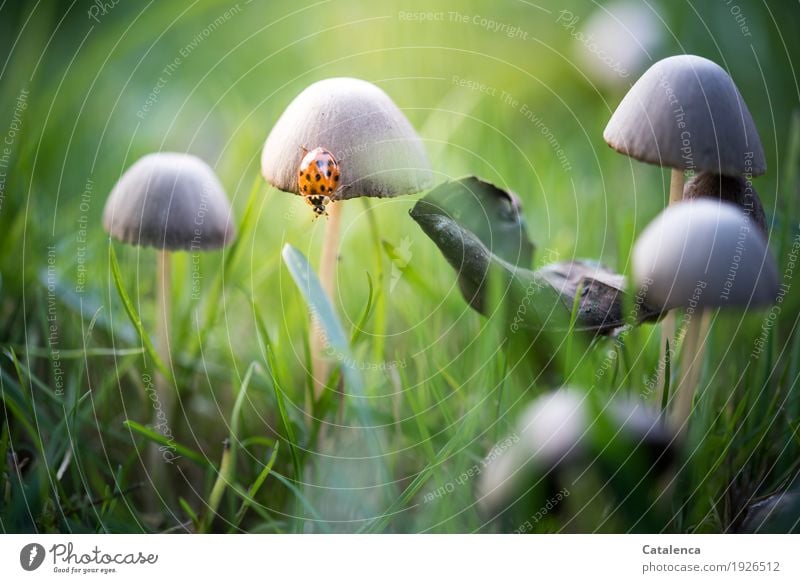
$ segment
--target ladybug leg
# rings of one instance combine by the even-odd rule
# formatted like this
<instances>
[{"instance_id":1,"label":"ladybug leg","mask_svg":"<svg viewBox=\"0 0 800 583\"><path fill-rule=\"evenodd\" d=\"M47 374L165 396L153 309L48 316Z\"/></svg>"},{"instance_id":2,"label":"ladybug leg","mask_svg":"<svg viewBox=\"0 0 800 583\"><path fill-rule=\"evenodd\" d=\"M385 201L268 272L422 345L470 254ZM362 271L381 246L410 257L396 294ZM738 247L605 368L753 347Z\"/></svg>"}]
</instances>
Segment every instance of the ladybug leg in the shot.
<instances>
[{"instance_id":1,"label":"ladybug leg","mask_svg":"<svg viewBox=\"0 0 800 583\"><path fill-rule=\"evenodd\" d=\"M309 149L304 145L299 145L300 149L303 150L304 155L308 153Z\"/></svg>"}]
</instances>

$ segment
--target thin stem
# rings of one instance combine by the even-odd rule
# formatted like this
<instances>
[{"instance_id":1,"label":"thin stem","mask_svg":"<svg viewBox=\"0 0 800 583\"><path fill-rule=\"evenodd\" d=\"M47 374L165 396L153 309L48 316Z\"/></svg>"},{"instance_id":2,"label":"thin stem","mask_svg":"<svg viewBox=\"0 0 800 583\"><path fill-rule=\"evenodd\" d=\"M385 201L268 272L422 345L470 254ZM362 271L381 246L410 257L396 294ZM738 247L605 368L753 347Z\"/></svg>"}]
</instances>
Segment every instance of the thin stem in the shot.
<instances>
[{"instance_id":1,"label":"thin stem","mask_svg":"<svg viewBox=\"0 0 800 583\"><path fill-rule=\"evenodd\" d=\"M156 322L157 328L156 349L162 361L167 367L171 367L169 344L171 311L171 254L169 250L159 250L157 254L157 315ZM167 418L171 420L171 396L167 380L160 374L156 374L157 393Z\"/></svg>"},{"instance_id":2,"label":"thin stem","mask_svg":"<svg viewBox=\"0 0 800 583\"><path fill-rule=\"evenodd\" d=\"M680 433L684 433L688 425L688 420L691 413L695 395L697 391L703 362L707 336L710 325L711 311L702 311L694 314L688 326L684 345L681 356L679 380L675 393L675 403L672 414L673 425Z\"/></svg>"},{"instance_id":3,"label":"thin stem","mask_svg":"<svg viewBox=\"0 0 800 583\"><path fill-rule=\"evenodd\" d=\"M669 204L671 205L682 200L683 198L683 194L685 178L685 174L683 169L672 169L670 183L670 193Z\"/></svg>"},{"instance_id":4,"label":"thin stem","mask_svg":"<svg viewBox=\"0 0 800 583\"><path fill-rule=\"evenodd\" d=\"M162 362L168 367L170 366L169 352L169 340L171 305L171 254L169 250L163 249L157 252L156 296L156 350ZM157 369L154 376L157 401L154 405L153 416L153 425L157 428L172 420L172 399L171 388L168 382ZM165 487L164 472L165 468L161 453L157 444L153 443L150 447L150 471L153 485L157 490ZM154 507L160 493L156 492L153 498Z\"/></svg>"},{"instance_id":5,"label":"thin stem","mask_svg":"<svg viewBox=\"0 0 800 583\"><path fill-rule=\"evenodd\" d=\"M319 267L320 282L331 303L334 304L335 280L338 258L338 252L341 226L341 209L342 201L330 203L327 207L328 216ZM330 372L330 364L324 357L326 340L324 332L318 322L314 322L312 334L312 362L314 381L314 394L315 400L319 399Z\"/></svg>"},{"instance_id":6,"label":"thin stem","mask_svg":"<svg viewBox=\"0 0 800 583\"><path fill-rule=\"evenodd\" d=\"M666 346L668 341L671 348L675 345L676 319L674 312L668 312L662 319L659 363L663 365L666 361ZM683 199L683 193L685 178L685 174L683 169L671 169L669 197L669 205L675 204ZM664 368L660 365L657 380L658 392L658 401L660 404L663 394Z\"/></svg>"}]
</instances>

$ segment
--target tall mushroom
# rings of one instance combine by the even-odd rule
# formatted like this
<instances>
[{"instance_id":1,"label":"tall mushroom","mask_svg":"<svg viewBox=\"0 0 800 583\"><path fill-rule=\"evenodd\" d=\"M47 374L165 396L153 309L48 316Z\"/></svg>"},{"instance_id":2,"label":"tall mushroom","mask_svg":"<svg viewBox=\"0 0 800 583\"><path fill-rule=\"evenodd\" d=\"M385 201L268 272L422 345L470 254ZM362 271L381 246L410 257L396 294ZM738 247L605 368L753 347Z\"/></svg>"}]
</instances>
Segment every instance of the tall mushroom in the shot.
<instances>
[{"instance_id":1,"label":"tall mushroom","mask_svg":"<svg viewBox=\"0 0 800 583\"><path fill-rule=\"evenodd\" d=\"M190 154L161 152L146 155L133 164L120 178L111 192L105 206L103 220L104 227L111 237L131 245L157 248L157 348L164 364L169 362L169 331L171 296L171 268L170 253L174 251L202 251L220 248L231 243L235 237L235 229L232 223L232 212L224 189L214 172L204 161ZM156 372L156 393L165 416L169 419L172 408L173 396L162 376Z\"/></svg>"},{"instance_id":2,"label":"tall mushroom","mask_svg":"<svg viewBox=\"0 0 800 583\"><path fill-rule=\"evenodd\" d=\"M766 164L762 145L751 114L731 77L717 64L707 59L692 55L679 55L666 58L652 65L632 87L613 114L604 131L604 140L615 150L638 160L671 168L670 204L683 199L684 171L709 171L732 176L748 173L757 176L765 172Z\"/></svg>"},{"instance_id":3,"label":"tall mushroom","mask_svg":"<svg viewBox=\"0 0 800 583\"><path fill-rule=\"evenodd\" d=\"M669 204L673 204L683 199L685 171L706 172L730 176L748 175L755 176L765 173L766 164L762 145L752 117L740 93L730 76L716 63L696 55L676 55L656 62L637 81L623 99L609 121L603 135L606 142L615 150L638 160L671 168ZM667 341L672 341L675 334L675 319L673 314L666 314L662 324L661 353L664 360Z\"/></svg>"},{"instance_id":4,"label":"tall mushroom","mask_svg":"<svg viewBox=\"0 0 800 583\"><path fill-rule=\"evenodd\" d=\"M636 241L633 253L633 276L641 294L648 304L665 311L680 307L688 308L686 317L690 319L686 334L686 345L682 353L681 371L674 397L673 421L683 430L686 426L699 377L705 343L700 333L705 327L702 321L708 318L708 309L723 307L755 308L773 303L778 293L777 267L761 232L749 217L734 205L702 198L672 205L650 223Z\"/></svg>"},{"instance_id":5,"label":"tall mushroom","mask_svg":"<svg viewBox=\"0 0 800 583\"><path fill-rule=\"evenodd\" d=\"M341 220L341 206L345 200L363 196L374 197L391 197L419 192L432 185L432 172L423 143L405 116L384 91L369 82L352 78L331 78L311 84L291 102L276 123L265 142L261 160L262 173L267 182L283 191L309 197L324 194L330 199L320 262L320 280L328 296L333 299ZM335 191L302 192L298 182L299 172L305 157L319 149L333 158L341 177ZM324 339L318 332L314 340L315 390L318 397L326 376L321 353ZM319 198L315 198L313 205L316 209Z\"/></svg>"}]
</instances>

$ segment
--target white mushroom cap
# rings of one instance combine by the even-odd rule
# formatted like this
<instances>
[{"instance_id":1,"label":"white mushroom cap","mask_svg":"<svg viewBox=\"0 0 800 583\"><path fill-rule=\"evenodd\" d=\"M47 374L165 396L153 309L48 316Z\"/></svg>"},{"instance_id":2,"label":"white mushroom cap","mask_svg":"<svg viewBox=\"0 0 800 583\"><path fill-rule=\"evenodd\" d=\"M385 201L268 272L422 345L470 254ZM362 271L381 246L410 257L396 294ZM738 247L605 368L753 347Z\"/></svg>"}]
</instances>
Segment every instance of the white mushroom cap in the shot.
<instances>
[{"instance_id":1,"label":"white mushroom cap","mask_svg":"<svg viewBox=\"0 0 800 583\"><path fill-rule=\"evenodd\" d=\"M116 183L106 203L103 219L104 228L113 237L126 243L170 250L187 250L220 248L231 243L235 237L235 229L231 221L232 213L224 188L211 168L202 160L189 154L162 152L144 156L131 166Z\"/></svg>"},{"instance_id":2,"label":"white mushroom cap","mask_svg":"<svg viewBox=\"0 0 800 583\"><path fill-rule=\"evenodd\" d=\"M624 443L648 455L654 466L667 467L672 459L671 448L675 437L664 424L657 410L636 399L625 397L614 397L600 410L591 405L589 396L574 388L564 388L541 396L531 403L519 419L516 443L511 438L497 444L484 462L486 469L481 475L479 486L480 505L490 513L514 502L516 497L535 484L536 476L542 477L552 470L571 468L571 472L580 473L595 465L609 443L601 428L607 425L612 429L615 441L612 448Z\"/></svg>"},{"instance_id":3,"label":"white mushroom cap","mask_svg":"<svg viewBox=\"0 0 800 583\"><path fill-rule=\"evenodd\" d=\"M303 147L310 149L321 147L330 151L341 165L342 186L334 198L345 199L361 196L388 197L422 191L432 184L432 173L423 143L407 119L386 93L371 83L353 78L333 78L317 82L308 87L293 100L278 120L268 137L263 148L261 164L263 177L271 184L282 191L298 193L297 171L304 154Z\"/></svg>"},{"instance_id":4,"label":"white mushroom cap","mask_svg":"<svg viewBox=\"0 0 800 583\"><path fill-rule=\"evenodd\" d=\"M586 73L594 82L609 87L628 87L633 78L641 72L651 60L650 54L662 44L664 35L664 28L657 13L646 4L633 0L618 0L596 8L579 32L572 29L575 49ZM566 26L571 23L561 21Z\"/></svg>"},{"instance_id":5,"label":"white mushroom cap","mask_svg":"<svg viewBox=\"0 0 800 583\"><path fill-rule=\"evenodd\" d=\"M584 395L574 389L564 389L539 396L523 413L518 424L518 442L504 448L502 443L497 445L486 461L487 469L481 476L479 487L481 505L487 508L496 508L513 496L519 485L529 478L531 469L548 470L560 464L581 456L584 452L583 441L588 438L586 434L590 419Z\"/></svg>"},{"instance_id":6,"label":"white mushroom cap","mask_svg":"<svg viewBox=\"0 0 800 583\"><path fill-rule=\"evenodd\" d=\"M661 60L651 66L633 86L612 116L604 132L604 139L615 150L642 161L678 169L706 170L729 175L749 174L758 175L765 173L766 164L762 145L752 117L742 97L730 76L719 66L710 60L692 55L678 55Z\"/></svg>"},{"instance_id":7,"label":"white mushroom cap","mask_svg":"<svg viewBox=\"0 0 800 583\"><path fill-rule=\"evenodd\" d=\"M705 198L672 204L647 226L636 242L633 252L633 275L637 286L648 304L663 310L679 307L717 307L726 306L755 307L772 303L777 296L778 284L777 267L759 228L734 205Z\"/></svg>"}]
</instances>

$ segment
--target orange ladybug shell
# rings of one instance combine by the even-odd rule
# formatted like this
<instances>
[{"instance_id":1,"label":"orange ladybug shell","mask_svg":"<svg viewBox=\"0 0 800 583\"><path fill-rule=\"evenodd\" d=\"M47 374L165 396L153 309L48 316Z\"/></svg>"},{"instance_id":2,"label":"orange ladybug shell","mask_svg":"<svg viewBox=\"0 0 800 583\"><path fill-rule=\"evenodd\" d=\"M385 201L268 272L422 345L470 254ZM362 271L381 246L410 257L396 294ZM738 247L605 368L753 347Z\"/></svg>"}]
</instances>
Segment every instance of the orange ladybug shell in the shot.
<instances>
[{"instance_id":1,"label":"orange ladybug shell","mask_svg":"<svg viewBox=\"0 0 800 583\"><path fill-rule=\"evenodd\" d=\"M340 170L339 165L331 152L324 148L318 147L307 152L300 164L298 172L298 184L299 194L305 196L320 195L332 196L338 186L340 178Z\"/></svg>"}]
</instances>

